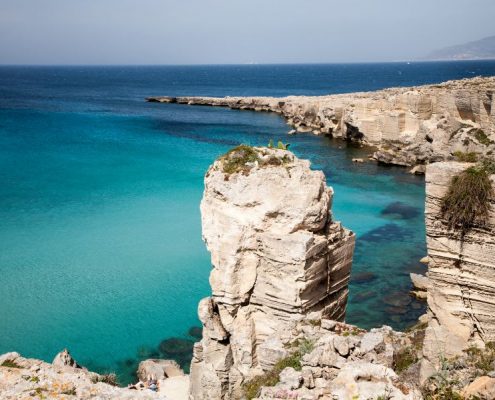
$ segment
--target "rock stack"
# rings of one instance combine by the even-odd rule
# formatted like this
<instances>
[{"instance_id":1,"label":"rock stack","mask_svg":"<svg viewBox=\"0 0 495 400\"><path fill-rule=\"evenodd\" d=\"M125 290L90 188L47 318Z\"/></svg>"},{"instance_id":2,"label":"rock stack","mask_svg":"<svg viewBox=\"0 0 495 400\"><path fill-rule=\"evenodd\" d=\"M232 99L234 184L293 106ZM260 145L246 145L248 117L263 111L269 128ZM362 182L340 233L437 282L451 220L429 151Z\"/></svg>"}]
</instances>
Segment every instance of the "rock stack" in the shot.
<instances>
[{"instance_id":1,"label":"rock stack","mask_svg":"<svg viewBox=\"0 0 495 400\"><path fill-rule=\"evenodd\" d=\"M203 326L203 339L195 345L191 371L191 395L193 399L230 399L240 397L243 383L273 366L283 350L275 344L264 346L276 331L280 331L291 321L316 311L323 317L340 321L344 320L355 238L354 234L332 219L330 211L333 192L326 184L324 174L310 169L310 162L298 159L286 150L240 146L216 161L206 173L204 194L201 206L203 237L210 252L213 266L210 277L212 296L201 301L199 305L199 316Z\"/></svg>"}]
</instances>

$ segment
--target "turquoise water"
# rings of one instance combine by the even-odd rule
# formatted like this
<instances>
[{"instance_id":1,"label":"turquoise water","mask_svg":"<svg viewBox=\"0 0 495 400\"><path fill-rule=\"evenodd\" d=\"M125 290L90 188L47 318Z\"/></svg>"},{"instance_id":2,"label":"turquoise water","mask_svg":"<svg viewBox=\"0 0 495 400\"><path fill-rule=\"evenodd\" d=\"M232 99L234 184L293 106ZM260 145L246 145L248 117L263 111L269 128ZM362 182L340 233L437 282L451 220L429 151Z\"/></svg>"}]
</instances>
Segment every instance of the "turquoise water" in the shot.
<instances>
[{"instance_id":1,"label":"turquoise water","mask_svg":"<svg viewBox=\"0 0 495 400\"><path fill-rule=\"evenodd\" d=\"M64 347L68 347L79 362L100 371L117 371L123 382L129 381L138 361L151 355L176 358L187 366L193 339L187 331L198 324L196 313L197 301L208 294L209 257L201 240L199 207L203 186L203 174L215 158L240 142L263 146L272 138L291 142L291 148L298 156L311 159L314 168L322 169L335 190L334 215L358 235L347 320L367 328L385 323L400 329L412 323L425 306L409 299L409 271L425 271L416 261L425 254L423 211L424 179L404 173L404 169L352 163L352 157L363 157L365 150L346 146L343 142L311 135L285 136L289 128L279 116L267 113L144 103L143 98L150 95L257 95L317 94L376 89L380 87L417 84L495 72L495 62L471 63L385 64L339 66L169 67L86 67L0 68L0 295L0 353L15 350L29 356L49 360ZM172 337L184 340L169 348L159 343Z\"/></svg>"}]
</instances>

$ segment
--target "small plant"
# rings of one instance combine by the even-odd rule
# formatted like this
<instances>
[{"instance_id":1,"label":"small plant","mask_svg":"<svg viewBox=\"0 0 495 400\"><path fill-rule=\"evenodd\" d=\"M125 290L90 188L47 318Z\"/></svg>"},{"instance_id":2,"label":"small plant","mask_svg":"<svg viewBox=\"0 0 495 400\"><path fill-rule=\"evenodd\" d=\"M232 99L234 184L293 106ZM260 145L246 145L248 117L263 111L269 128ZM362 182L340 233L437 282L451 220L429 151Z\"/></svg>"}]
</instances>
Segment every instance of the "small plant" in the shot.
<instances>
[{"instance_id":1,"label":"small plant","mask_svg":"<svg viewBox=\"0 0 495 400\"><path fill-rule=\"evenodd\" d=\"M474 132L474 136L478 141L480 143L486 146L488 146L493 143L488 137L483 130L479 129L475 129Z\"/></svg>"},{"instance_id":2,"label":"small plant","mask_svg":"<svg viewBox=\"0 0 495 400\"><path fill-rule=\"evenodd\" d=\"M1 366L4 367L11 368L15 368L19 369L23 368L14 361L12 360L5 360L2 364Z\"/></svg>"},{"instance_id":3,"label":"small plant","mask_svg":"<svg viewBox=\"0 0 495 400\"><path fill-rule=\"evenodd\" d=\"M321 326L321 321L320 319L316 319L314 320L310 320L307 322L311 325L316 327L317 326Z\"/></svg>"},{"instance_id":4,"label":"small plant","mask_svg":"<svg viewBox=\"0 0 495 400\"><path fill-rule=\"evenodd\" d=\"M384 394L380 395L375 399L377 400L391 400L392 398L392 389L387 387L385 390Z\"/></svg>"},{"instance_id":5,"label":"small plant","mask_svg":"<svg viewBox=\"0 0 495 400\"><path fill-rule=\"evenodd\" d=\"M301 360L304 355L311 352L314 348L314 342L305 338L303 339L298 339L291 344L291 347L297 347L298 350L294 352L289 356L278 361L271 370L262 375L256 377L247 382L243 386L244 394L248 400L258 397L263 386L267 387L276 385L279 381L280 374L284 369L290 367L299 372L302 368Z\"/></svg>"},{"instance_id":6,"label":"small plant","mask_svg":"<svg viewBox=\"0 0 495 400\"><path fill-rule=\"evenodd\" d=\"M418 361L418 358L415 350L411 347L406 347L394 353L393 362L393 368L395 372L400 373L408 369L412 365Z\"/></svg>"},{"instance_id":7,"label":"small plant","mask_svg":"<svg viewBox=\"0 0 495 400\"><path fill-rule=\"evenodd\" d=\"M457 161L462 162L467 162L474 163L478 161L478 157L477 153L473 152L467 152L457 151L453 153L453 154Z\"/></svg>"},{"instance_id":8,"label":"small plant","mask_svg":"<svg viewBox=\"0 0 495 400\"><path fill-rule=\"evenodd\" d=\"M483 374L487 374L489 372L493 369L493 363L495 363L495 343L490 342L485 345L485 349L480 349L475 346L472 346L465 351L469 357L469 362L473 364L477 368L482 371Z\"/></svg>"},{"instance_id":9,"label":"small plant","mask_svg":"<svg viewBox=\"0 0 495 400\"><path fill-rule=\"evenodd\" d=\"M30 381L31 382L38 383L40 380L38 376L33 376L29 379Z\"/></svg>"},{"instance_id":10,"label":"small plant","mask_svg":"<svg viewBox=\"0 0 495 400\"><path fill-rule=\"evenodd\" d=\"M282 141L278 141L277 148L280 149L284 150L288 150L288 149L290 145L289 143L284 144Z\"/></svg>"},{"instance_id":11,"label":"small plant","mask_svg":"<svg viewBox=\"0 0 495 400\"><path fill-rule=\"evenodd\" d=\"M253 147L246 145L241 144L228 152L222 157L223 161L223 172L227 174L231 174L239 172L247 172L247 163L253 163L259 160L259 156L257 151Z\"/></svg>"},{"instance_id":12,"label":"small plant","mask_svg":"<svg viewBox=\"0 0 495 400\"><path fill-rule=\"evenodd\" d=\"M273 139L270 139L270 140L267 147L269 148L273 148L274 146L274 144Z\"/></svg>"},{"instance_id":13,"label":"small plant","mask_svg":"<svg viewBox=\"0 0 495 400\"><path fill-rule=\"evenodd\" d=\"M481 164L468 168L460 174L453 177L451 181L447 192L442 201L441 212L448 225L449 229L458 229L464 234L476 225L483 225L489 213L490 201L493 195L492 187L488 171L482 162Z\"/></svg>"},{"instance_id":14,"label":"small plant","mask_svg":"<svg viewBox=\"0 0 495 400\"><path fill-rule=\"evenodd\" d=\"M115 373L108 373L110 374L97 375L93 375L91 378L91 382L94 383L98 383L100 382L108 384L114 386L119 386L117 377Z\"/></svg>"},{"instance_id":15,"label":"small plant","mask_svg":"<svg viewBox=\"0 0 495 400\"><path fill-rule=\"evenodd\" d=\"M75 388L73 387L62 391L61 394L68 395L70 395L75 396L77 393Z\"/></svg>"}]
</instances>

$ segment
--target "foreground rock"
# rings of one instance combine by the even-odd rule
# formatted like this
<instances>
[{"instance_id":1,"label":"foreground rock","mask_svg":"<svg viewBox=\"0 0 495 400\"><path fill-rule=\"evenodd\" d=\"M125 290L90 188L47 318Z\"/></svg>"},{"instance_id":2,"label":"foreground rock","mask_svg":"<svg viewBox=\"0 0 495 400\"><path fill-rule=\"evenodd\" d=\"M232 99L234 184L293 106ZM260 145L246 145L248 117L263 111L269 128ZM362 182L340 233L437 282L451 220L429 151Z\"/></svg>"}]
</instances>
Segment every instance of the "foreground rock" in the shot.
<instances>
[{"instance_id":1,"label":"foreground rock","mask_svg":"<svg viewBox=\"0 0 495 400\"><path fill-rule=\"evenodd\" d=\"M124 388L116 386L115 376L97 374L79 366L66 349L55 357L53 365L36 359L27 359L14 352L0 355L0 398L6 400L37 399L88 399L111 400L137 399L150 400L154 399L171 400L186 400L189 383L187 376L175 376L169 379L158 379L158 391L152 391L143 384L137 384L135 389Z\"/></svg>"},{"instance_id":2,"label":"foreground rock","mask_svg":"<svg viewBox=\"0 0 495 400\"><path fill-rule=\"evenodd\" d=\"M399 400L422 399L421 394L415 386L405 381L395 371L397 356L407 348L412 348L413 344L410 337L402 333L395 332L389 327L384 327L367 332L354 326L319 318L317 314L311 314L303 318L294 319L282 330L276 332L266 347L278 342L281 348L286 350L286 356L277 360L273 369L260 375L245 386L245 392L248 398L273 399L332 399L336 400L389 398ZM412 360L407 367L413 364L417 360Z\"/></svg>"},{"instance_id":3,"label":"foreground rock","mask_svg":"<svg viewBox=\"0 0 495 400\"><path fill-rule=\"evenodd\" d=\"M422 165L426 163L450 159L455 152L473 152L481 154L489 154L495 150L495 107L493 103L493 94L495 90L495 77L489 78L477 78L446 82L441 84L404 88L396 88L371 92L311 97L303 96L293 96L282 98L256 97L233 97L219 98L197 97L150 97L148 101L158 102L216 106L259 111L269 111L281 114L296 131L330 135L348 140L361 142L379 147L379 151L375 152L374 158L382 163L409 166ZM419 174L424 173L424 167L418 167L412 171Z\"/></svg>"},{"instance_id":4,"label":"foreground rock","mask_svg":"<svg viewBox=\"0 0 495 400\"><path fill-rule=\"evenodd\" d=\"M280 341L273 341L274 332L285 329L292 320L318 310L318 315L337 320L344 320L348 291L348 284L355 239L354 235L332 219L330 210L333 191L326 186L323 172L311 170L309 162L297 159L292 153L284 150L241 146L215 162L206 174L204 195L201 205L203 237L211 253L213 268L210 277L212 297L201 300L198 313L203 325L203 339L195 345L191 371L191 395L193 399L232 399L241 397L243 384L271 368L277 360L287 355L288 351Z\"/></svg>"},{"instance_id":5,"label":"foreground rock","mask_svg":"<svg viewBox=\"0 0 495 400\"><path fill-rule=\"evenodd\" d=\"M424 349L425 358L422 368L423 380L441 367L441 361L461 355L462 351L474 346L482 348L495 339L495 201L491 199L491 210L484 226L478 226L463 235L455 231L449 230L441 217L441 200L446 192L452 177L466 169L471 164L451 162L447 163L436 163L428 166L426 177L426 221L428 256L428 274L430 285L428 289L428 310L430 322L426 334ZM491 175L491 179L495 187L495 176Z\"/></svg>"}]
</instances>

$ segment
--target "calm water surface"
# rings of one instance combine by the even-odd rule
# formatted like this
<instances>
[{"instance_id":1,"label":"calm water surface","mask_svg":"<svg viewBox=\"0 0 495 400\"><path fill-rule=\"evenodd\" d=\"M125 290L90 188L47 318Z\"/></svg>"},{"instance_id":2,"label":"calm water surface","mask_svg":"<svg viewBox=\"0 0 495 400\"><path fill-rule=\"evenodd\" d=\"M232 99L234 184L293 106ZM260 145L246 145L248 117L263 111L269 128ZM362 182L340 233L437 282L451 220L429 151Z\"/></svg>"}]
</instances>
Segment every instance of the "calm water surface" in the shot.
<instances>
[{"instance_id":1,"label":"calm water surface","mask_svg":"<svg viewBox=\"0 0 495 400\"><path fill-rule=\"evenodd\" d=\"M138 361L151 355L176 358L187 366L193 339L188 329L198 325L196 313L197 301L208 294L209 256L201 240L199 207L203 186L203 173L216 157L239 143L266 145L270 139L289 141L296 155L312 160L313 168L322 169L335 190L334 215L357 233L358 239L352 277L348 321L368 328L385 323L400 329L412 323L425 308L405 295L410 287L408 272L425 270L416 261L425 254L423 179L405 174L403 169L351 163L352 157L364 157L364 151L327 138L310 135L286 136L289 128L279 116L267 113L144 103L144 97L152 95L252 95L327 94L438 82L449 79L495 74L495 62L266 66L130 67L0 67L0 345L0 353L15 350L27 356L49 360L64 347L68 347L79 362L100 371L117 371L123 382L129 381Z\"/></svg>"}]
</instances>

